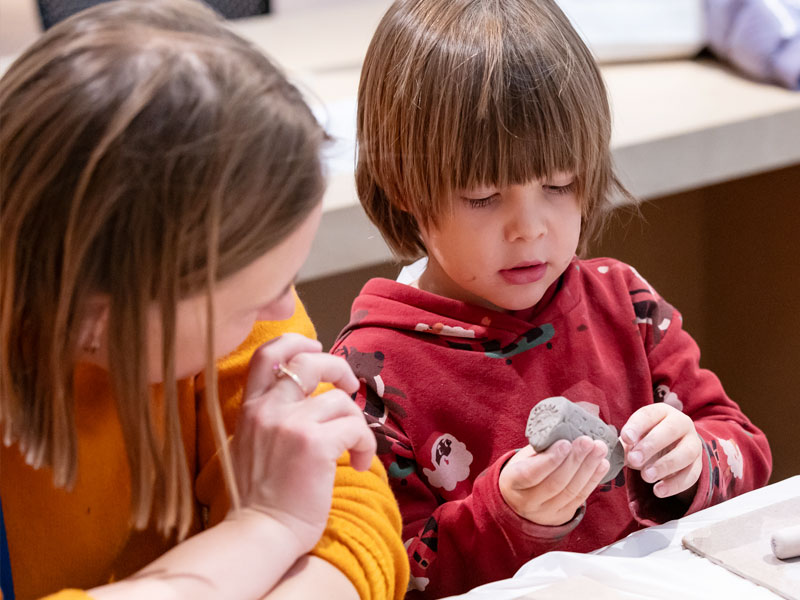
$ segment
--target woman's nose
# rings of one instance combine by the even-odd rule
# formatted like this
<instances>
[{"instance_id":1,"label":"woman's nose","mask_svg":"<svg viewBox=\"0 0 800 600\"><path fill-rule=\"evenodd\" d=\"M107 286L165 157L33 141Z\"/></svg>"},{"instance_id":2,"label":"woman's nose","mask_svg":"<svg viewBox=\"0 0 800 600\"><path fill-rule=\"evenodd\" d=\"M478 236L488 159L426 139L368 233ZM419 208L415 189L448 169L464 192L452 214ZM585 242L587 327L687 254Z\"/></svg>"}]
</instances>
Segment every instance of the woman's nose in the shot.
<instances>
[{"instance_id":1,"label":"woman's nose","mask_svg":"<svg viewBox=\"0 0 800 600\"><path fill-rule=\"evenodd\" d=\"M290 291L274 302L260 310L256 318L257 320L278 321L288 319L294 314L296 303L294 294Z\"/></svg>"}]
</instances>

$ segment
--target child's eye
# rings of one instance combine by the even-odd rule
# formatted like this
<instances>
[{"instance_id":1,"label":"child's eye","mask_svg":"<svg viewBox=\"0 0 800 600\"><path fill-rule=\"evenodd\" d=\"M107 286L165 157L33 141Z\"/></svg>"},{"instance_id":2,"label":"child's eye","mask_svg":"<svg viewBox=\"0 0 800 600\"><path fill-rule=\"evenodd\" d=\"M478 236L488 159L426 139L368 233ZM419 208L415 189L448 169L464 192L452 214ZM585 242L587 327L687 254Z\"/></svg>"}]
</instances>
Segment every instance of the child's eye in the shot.
<instances>
[{"instance_id":1,"label":"child's eye","mask_svg":"<svg viewBox=\"0 0 800 600\"><path fill-rule=\"evenodd\" d=\"M465 202L472 208L482 208L490 205L496 198L496 194L481 198L464 198Z\"/></svg>"},{"instance_id":2,"label":"child's eye","mask_svg":"<svg viewBox=\"0 0 800 600\"><path fill-rule=\"evenodd\" d=\"M543 186L546 191L558 195L569 194L573 192L575 187L575 183L576 182L572 181L567 184L563 185L545 185Z\"/></svg>"}]
</instances>

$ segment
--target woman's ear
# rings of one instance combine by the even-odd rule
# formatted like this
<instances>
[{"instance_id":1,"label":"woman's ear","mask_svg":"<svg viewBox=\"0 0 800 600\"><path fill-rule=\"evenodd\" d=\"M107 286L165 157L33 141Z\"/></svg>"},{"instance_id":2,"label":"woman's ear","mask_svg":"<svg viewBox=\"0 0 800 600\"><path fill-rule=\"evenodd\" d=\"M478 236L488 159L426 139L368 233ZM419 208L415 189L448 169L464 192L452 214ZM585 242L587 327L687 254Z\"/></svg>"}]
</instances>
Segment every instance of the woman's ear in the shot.
<instances>
[{"instance_id":1,"label":"woman's ear","mask_svg":"<svg viewBox=\"0 0 800 600\"><path fill-rule=\"evenodd\" d=\"M88 358L98 354L105 345L107 334L107 324L110 307L109 297L105 294L92 294L88 299L82 313L79 329L77 350L80 358Z\"/></svg>"}]
</instances>

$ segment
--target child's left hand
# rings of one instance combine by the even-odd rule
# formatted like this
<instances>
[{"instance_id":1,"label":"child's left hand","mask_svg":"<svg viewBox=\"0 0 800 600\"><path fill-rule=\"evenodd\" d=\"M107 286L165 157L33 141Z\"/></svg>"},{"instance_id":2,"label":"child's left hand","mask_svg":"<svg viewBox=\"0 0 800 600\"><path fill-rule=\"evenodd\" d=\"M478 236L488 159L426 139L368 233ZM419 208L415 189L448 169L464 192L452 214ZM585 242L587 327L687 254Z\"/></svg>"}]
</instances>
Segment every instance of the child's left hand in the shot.
<instances>
[{"instance_id":1,"label":"child's left hand","mask_svg":"<svg viewBox=\"0 0 800 600\"><path fill-rule=\"evenodd\" d=\"M655 483L653 490L656 496L663 498L686 492L680 496L689 502L693 496L694 487L699 478L702 468L702 443L691 418L668 404L657 403L640 408L634 413L623 427L620 436L626 451L626 466L640 471L644 482Z\"/></svg>"}]
</instances>

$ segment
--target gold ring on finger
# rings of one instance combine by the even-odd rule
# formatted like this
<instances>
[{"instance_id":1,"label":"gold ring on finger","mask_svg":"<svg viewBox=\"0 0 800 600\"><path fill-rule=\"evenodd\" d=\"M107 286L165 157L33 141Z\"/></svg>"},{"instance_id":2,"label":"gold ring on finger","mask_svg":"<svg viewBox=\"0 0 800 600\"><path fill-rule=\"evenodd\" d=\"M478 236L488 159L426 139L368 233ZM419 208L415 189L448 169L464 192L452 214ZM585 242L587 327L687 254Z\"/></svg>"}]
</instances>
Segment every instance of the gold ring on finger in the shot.
<instances>
[{"instance_id":1,"label":"gold ring on finger","mask_svg":"<svg viewBox=\"0 0 800 600\"><path fill-rule=\"evenodd\" d=\"M282 363L278 362L273 365L273 371L277 379L287 377L296 384L304 396L308 395L298 374L291 370Z\"/></svg>"}]
</instances>

